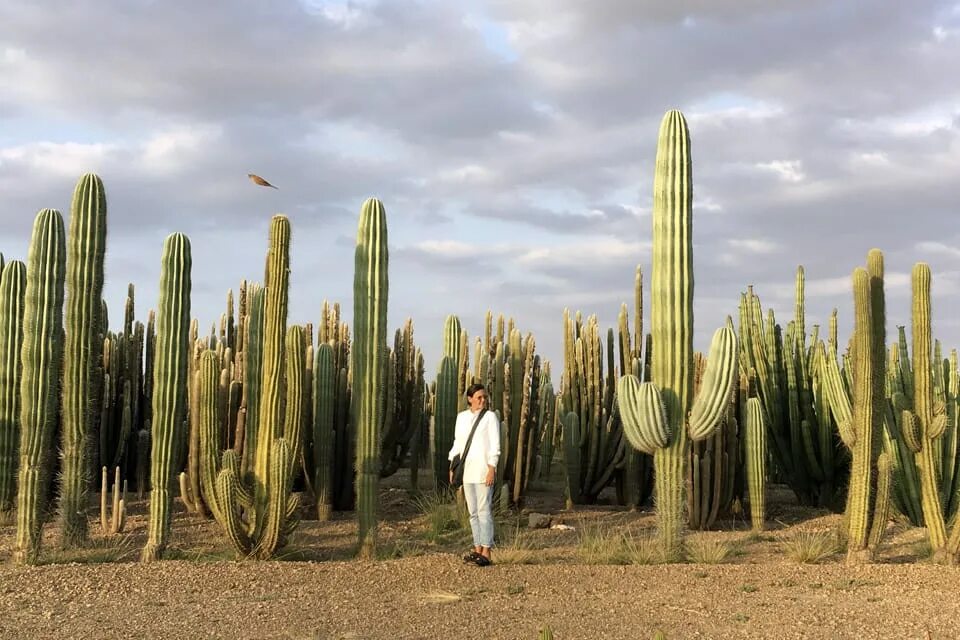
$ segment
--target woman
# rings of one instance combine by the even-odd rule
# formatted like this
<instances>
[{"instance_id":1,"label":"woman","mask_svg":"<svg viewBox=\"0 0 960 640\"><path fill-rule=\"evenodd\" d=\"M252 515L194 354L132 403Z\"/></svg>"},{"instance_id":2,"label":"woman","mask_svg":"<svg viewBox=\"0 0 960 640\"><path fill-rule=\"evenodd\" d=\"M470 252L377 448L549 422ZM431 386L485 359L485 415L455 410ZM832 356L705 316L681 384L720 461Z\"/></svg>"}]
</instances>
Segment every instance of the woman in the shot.
<instances>
[{"instance_id":1,"label":"woman","mask_svg":"<svg viewBox=\"0 0 960 640\"><path fill-rule=\"evenodd\" d=\"M454 442L448 456L449 461L462 454L476 422L476 427L464 461L463 490L469 513L474 549L464 557L464 562L472 562L482 567L490 565L494 534L492 510L493 490L500 451L500 427L496 412L484 410L488 402L488 395L483 385L475 382L466 391L469 408L459 413L456 421ZM454 476L451 470L450 476L451 482Z\"/></svg>"}]
</instances>

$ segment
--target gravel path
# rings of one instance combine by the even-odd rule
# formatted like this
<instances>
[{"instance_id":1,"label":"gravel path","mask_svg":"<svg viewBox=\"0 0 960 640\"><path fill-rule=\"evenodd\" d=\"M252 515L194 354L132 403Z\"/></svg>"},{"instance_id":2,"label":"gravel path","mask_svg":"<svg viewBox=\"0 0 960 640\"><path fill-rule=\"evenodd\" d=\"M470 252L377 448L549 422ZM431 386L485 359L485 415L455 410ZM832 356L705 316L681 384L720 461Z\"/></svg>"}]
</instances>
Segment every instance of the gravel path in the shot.
<instances>
[{"instance_id":1,"label":"gravel path","mask_svg":"<svg viewBox=\"0 0 960 640\"><path fill-rule=\"evenodd\" d=\"M960 569L915 564L870 566L761 564L628 566L552 565L499 565L484 569L464 565L448 553L377 562L203 562L169 561L148 565L133 563L51 565L29 568L3 565L0 570L0 638L440 638L536 638L540 625L551 624L557 638L647 638L660 628L671 638L960 638L960 609L956 595Z\"/></svg>"}]
</instances>

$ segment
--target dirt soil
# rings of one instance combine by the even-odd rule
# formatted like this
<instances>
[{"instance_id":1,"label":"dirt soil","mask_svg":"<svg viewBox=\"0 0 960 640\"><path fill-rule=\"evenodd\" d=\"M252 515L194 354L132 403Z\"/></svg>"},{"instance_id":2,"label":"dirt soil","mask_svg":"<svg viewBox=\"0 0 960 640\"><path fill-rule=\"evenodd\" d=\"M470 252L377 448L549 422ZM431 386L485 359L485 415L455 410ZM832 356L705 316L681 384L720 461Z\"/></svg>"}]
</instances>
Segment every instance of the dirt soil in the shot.
<instances>
[{"instance_id":1,"label":"dirt soil","mask_svg":"<svg viewBox=\"0 0 960 640\"><path fill-rule=\"evenodd\" d=\"M457 525L432 536L428 520L396 478L382 488L381 561L363 562L352 559L356 527L351 513L338 514L330 523L305 519L279 561L236 561L216 523L185 512L177 500L169 561L146 565L136 562L146 537L146 502L133 500L125 532L110 538L99 533L99 521L91 518L92 544L82 550L58 550L55 523L46 524L41 566L20 568L9 563L15 532L11 525L0 529L0 638L371 638L536 638L542 625L549 625L558 639L649 638L659 629L669 638L960 638L960 568L930 565L923 530L892 522L878 564L847 567L840 552L816 564L801 564L787 556L784 545L802 531L830 531L840 524L841 515L793 506L789 492L776 491L769 506L769 531L756 535L742 519L720 521L719 531L689 532L692 545L715 542L733 552L722 564L689 562L647 565L597 565L580 552L582 538L602 532L635 535L652 530L656 520L650 512L628 513L607 504L564 511L557 485L533 488L527 507L573 528L526 530L527 512L503 514L497 523L505 541L487 569L465 564L459 559L470 540Z\"/></svg>"}]
</instances>

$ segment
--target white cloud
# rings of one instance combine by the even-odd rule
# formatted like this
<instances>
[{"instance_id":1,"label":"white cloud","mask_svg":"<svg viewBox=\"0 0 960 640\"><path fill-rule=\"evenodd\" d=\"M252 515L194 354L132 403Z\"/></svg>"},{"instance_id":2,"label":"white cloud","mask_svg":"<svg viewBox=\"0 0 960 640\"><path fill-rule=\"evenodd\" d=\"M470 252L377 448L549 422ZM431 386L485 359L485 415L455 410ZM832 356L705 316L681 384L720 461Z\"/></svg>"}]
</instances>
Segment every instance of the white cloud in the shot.
<instances>
[{"instance_id":1,"label":"white cloud","mask_svg":"<svg viewBox=\"0 0 960 640\"><path fill-rule=\"evenodd\" d=\"M183 173L190 161L190 156L207 151L222 134L222 128L216 125L193 125L173 128L152 134L143 144L141 161L145 171L152 173Z\"/></svg>"},{"instance_id":2,"label":"white cloud","mask_svg":"<svg viewBox=\"0 0 960 640\"><path fill-rule=\"evenodd\" d=\"M802 168L802 162L799 160L777 160L773 161L756 163L755 167L763 172L770 173L778 177L781 181L789 183L798 183L803 181L806 177Z\"/></svg>"},{"instance_id":3,"label":"white cloud","mask_svg":"<svg viewBox=\"0 0 960 640\"><path fill-rule=\"evenodd\" d=\"M111 153L117 150L116 145L98 143L94 144L39 142L0 149L0 169L6 165L19 165L29 170L37 171L63 177L76 177L101 166Z\"/></svg>"},{"instance_id":4,"label":"white cloud","mask_svg":"<svg viewBox=\"0 0 960 640\"><path fill-rule=\"evenodd\" d=\"M924 241L916 243L915 247L917 254L921 256L927 254L933 254L944 255L953 258L960 258L960 247L953 245L949 245L942 242L932 241Z\"/></svg>"}]
</instances>

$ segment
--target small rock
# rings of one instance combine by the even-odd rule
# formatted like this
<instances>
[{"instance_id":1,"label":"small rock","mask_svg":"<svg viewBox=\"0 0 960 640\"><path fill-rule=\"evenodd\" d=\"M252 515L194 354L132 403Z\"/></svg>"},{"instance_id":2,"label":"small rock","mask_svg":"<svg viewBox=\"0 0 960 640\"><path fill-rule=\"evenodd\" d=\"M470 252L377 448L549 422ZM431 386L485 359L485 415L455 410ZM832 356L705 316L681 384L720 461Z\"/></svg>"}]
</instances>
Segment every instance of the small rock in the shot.
<instances>
[{"instance_id":1,"label":"small rock","mask_svg":"<svg viewBox=\"0 0 960 640\"><path fill-rule=\"evenodd\" d=\"M548 528L551 523L551 516L542 513L530 512L528 519L528 529L535 529Z\"/></svg>"}]
</instances>

